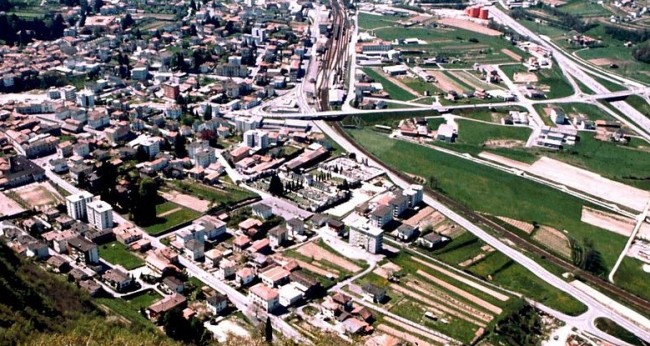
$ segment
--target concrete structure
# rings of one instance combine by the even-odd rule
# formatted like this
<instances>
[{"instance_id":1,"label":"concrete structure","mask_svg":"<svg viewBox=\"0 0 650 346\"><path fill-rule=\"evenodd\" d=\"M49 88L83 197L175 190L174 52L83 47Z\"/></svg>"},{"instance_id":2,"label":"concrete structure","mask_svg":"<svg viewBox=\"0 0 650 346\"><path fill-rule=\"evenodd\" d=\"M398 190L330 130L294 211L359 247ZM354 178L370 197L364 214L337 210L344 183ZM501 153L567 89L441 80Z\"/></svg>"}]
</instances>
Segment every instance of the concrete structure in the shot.
<instances>
[{"instance_id":1,"label":"concrete structure","mask_svg":"<svg viewBox=\"0 0 650 346\"><path fill-rule=\"evenodd\" d=\"M373 254L380 253L382 249L383 241L383 231L382 229L372 225L366 218L359 218L350 224L349 243L351 245L360 247Z\"/></svg>"}]
</instances>

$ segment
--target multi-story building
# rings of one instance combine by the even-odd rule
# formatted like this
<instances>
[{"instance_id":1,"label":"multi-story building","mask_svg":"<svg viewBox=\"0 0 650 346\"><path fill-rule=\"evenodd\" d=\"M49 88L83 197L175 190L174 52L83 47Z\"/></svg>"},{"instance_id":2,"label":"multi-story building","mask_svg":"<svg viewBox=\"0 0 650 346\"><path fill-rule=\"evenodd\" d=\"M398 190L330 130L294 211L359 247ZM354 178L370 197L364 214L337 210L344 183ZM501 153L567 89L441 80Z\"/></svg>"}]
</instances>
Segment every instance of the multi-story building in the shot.
<instances>
[{"instance_id":1,"label":"multi-story building","mask_svg":"<svg viewBox=\"0 0 650 346\"><path fill-rule=\"evenodd\" d=\"M99 262L99 255L97 245L90 241L80 236L72 238L67 241L70 254L73 259L77 259L85 263L90 264L94 264Z\"/></svg>"},{"instance_id":2,"label":"multi-story building","mask_svg":"<svg viewBox=\"0 0 650 346\"><path fill-rule=\"evenodd\" d=\"M177 83L172 84L168 83L166 83L162 85L162 86L164 97L174 100L180 95L180 87Z\"/></svg>"},{"instance_id":3,"label":"multi-story building","mask_svg":"<svg viewBox=\"0 0 650 346\"><path fill-rule=\"evenodd\" d=\"M86 204L87 210L86 212L87 214L88 223L97 229L102 230L113 227L113 208L109 204L105 202L100 200L95 200L97 201L92 201Z\"/></svg>"},{"instance_id":4,"label":"multi-story building","mask_svg":"<svg viewBox=\"0 0 650 346\"><path fill-rule=\"evenodd\" d=\"M351 245L360 247L371 253L375 254L381 252L383 244L383 230L370 224L368 220L364 218L360 218L350 225L349 240L349 244Z\"/></svg>"},{"instance_id":5,"label":"multi-story building","mask_svg":"<svg viewBox=\"0 0 650 346\"><path fill-rule=\"evenodd\" d=\"M89 90L82 90L82 91L76 94L76 101L79 106L85 108L93 108L95 105L95 96L93 92Z\"/></svg>"},{"instance_id":6,"label":"multi-story building","mask_svg":"<svg viewBox=\"0 0 650 346\"><path fill-rule=\"evenodd\" d=\"M423 186L421 185L412 184L405 190L404 190L403 194L408 200L408 207L412 208L422 202L423 198Z\"/></svg>"},{"instance_id":7,"label":"multi-story building","mask_svg":"<svg viewBox=\"0 0 650 346\"><path fill-rule=\"evenodd\" d=\"M86 191L81 191L81 192L66 197L66 203L67 211L68 215L74 219L83 221L87 220L87 211L86 207L87 203L91 202L93 198L92 194Z\"/></svg>"},{"instance_id":8,"label":"multi-story building","mask_svg":"<svg viewBox=\"0 0 650 346\"><path fill-rule=\"evenodd\" d=\"M263 149L267 148L269 144L268 135L267 131L257 130L249 130L244 133L244 143L249 147L256 149Z\"/></svg>"},{"instance_id":9,"label":"multi-story building","mask_svg":"<svg viewBox=\"0 0 650 346\"><path fill-rule=\"evenodd\" d=\"M279 295L276 289L273 288L261 283L249 288L249 301L255 305L260 306L264 311L270 312L274 310L278 307L279 303Z\"/></svg>"},{"instance_id":10,"label":"multi-story building","mask_svg":"<svg viewBox=\"0 0 650 346\"><path fill-rule=\"evenodd\" d=\"M66 101L75 101L76 99L76 87L72 86L73 85L69 85L62 88L64 97Z\"/></svg>"}]
</instances>

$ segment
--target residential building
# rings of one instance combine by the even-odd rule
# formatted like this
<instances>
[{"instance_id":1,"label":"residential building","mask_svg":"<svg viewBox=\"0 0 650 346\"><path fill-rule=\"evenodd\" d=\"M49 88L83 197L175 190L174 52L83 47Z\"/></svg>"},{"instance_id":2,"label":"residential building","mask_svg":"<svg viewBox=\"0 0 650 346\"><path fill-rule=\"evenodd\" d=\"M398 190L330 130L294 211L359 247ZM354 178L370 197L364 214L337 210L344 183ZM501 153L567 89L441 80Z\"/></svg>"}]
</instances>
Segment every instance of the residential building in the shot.
<instances>
[{"instance_id":1,"label":"residential building","mask_svg":"<svg viewBox=\"0 0 650 346\"><path fill-rule=\"evenodd\" d=\"M351 245L360 247L371 253L376 254L381 252L383 243L383 230L370 224L366 218L360 218L350 225L349 240L349 244Z\"/></svg>"},{"instance_id":2,"label":"residential building","mask_svg":"<svg viewBox=\"0 0 650 346\"><path fill-rule=\"evenodd\" d=\"M362 289L363 293L363 298L374 303L381 303L385 300L386 296L386 289L369 283L364 285L363 285Z\"/></svg>"},{"instance_id":3,"label":"residential building","mask_svg":"<svg viewBox=\"0 0 650 346\"><path fill-rule=\"evenodd\" d=\"M303 221L296 218L292 218L286 222L286 227L289 233L289 236L293 238L304 235L305 232L304 223Z\"/></svg>"},{"instance_id":4,"label":"residential building","mask_svg":"<svg viewBox=\"0 0 650 346\"><path fill-rule=\"evenodd\" d=\"M421 185L411 184L407 189L403 191L403 195L408 199L408 208L412 208L416 206L423 201L423 186Z\"/></svg>"},{"instance_id":5,"label":"residential building","mask_svg":"<svg viewBox=\"0 0 650 346\"><path fill-rule=\"evenodd\" d=\"M67 240L68 248L70 255L73 259L77 259L87 264L95 264L99 262L99 255L97 245L90 241L80 236L78 236Z\"/></svg>"},{"instance_id":6,"label":"residential building","mask_svg":"<svg viewBox=\"0 0 650 346\"><path fill-rule=\"evenodd\" d=\"M267 148L269 145L268 132L261 130L249 130L244 132L244 144L249 147L258 150Z\"/></svg>"},{"instance_id":7,"label":"residential building","mask_svg":"<svg viewBox=\"0 0 650 346\"><path fill-rule=\"evenodd\" d=\"M260 283L249 288L249 293L248 298L251 303L260 307L266 311L271 312L276 309L279 305L279 295L277 290L262 283Z\"/></svg>"},{"instance_id":8,"label":"residential building","mask_svg":"<svg viewBox=\"0 0 650 346\"><path fill-rule=\"evenodd\" d=\"M302 299L304 295L302 291L298 289L294 283L290 283L283 286L278 290L279 298L279 302L281 306L288 307L294 305Z\"/></svg>"},{"instance_id":9,"label":"residential building","mask_svg":"<svg viewBox=\"0 0 650 346\"><path fill-rule=\"evenodd\" d=\"M191 239L185 243L184 254L190 259L194 261L198 261L204 259L204 243L199 241L195 239Z\"/></svg>"},{"instance_id":10,"label":"residential building","mask_svg":"<svg viewBox=\"0 0 650 346\"><path fill-rule=\"evenodd\" d=\"M220 315L223 311L227 309L229 302L228 297L220 293L216 293L216 294L209 296L206 300L208 308L213 315Z\"/></svg>"},{"instance_id":11,"label":"residential building","mask_svg":"<svg viewBox=\"0 0 650 346\"><path fill-rule=\"evenodd\" d=\"M290 275L289 271L279 266L268 269L260 274L259 275L261 281L268 286L273 287L281 285L287 282Z\"/></svg>"},{"instance_id":12,"label":"residential building","mask_svg":"<svg viewBox=\"0 0 650 346\"><path fill-rule=\"evenodd\" d=\"M73 219L83 221L87 220L87 210L86 205L93 200L93 195L85 190L80 192L66 197L66 202L67 212Z\"/></svg>"},{"instance_id":13,"label":"residential building","mask_svg":"<svg viewBox=\"0 0 650 346\"><path fill-rule=\"evenodd\" d=\"M92 201L86 204L86 210L88 222L90 225L99 230L109 229L113 227L113 210L112 206L105 202L100 200Z\"/></svg>"},{"instance_id":14,"label":"residential building","mask_svg":"<svg viewBox=\"0 0 650 346\"><path fill-rule=\"evenodd\" d=\"M102 276L102 279L117 292L122 292L128 289L134 282L133 278L129 274L122 271L116 268L107 270Z\"/></svg>"},{"instance_id":15,"label":"residential building","mask_svg":"<svg viewBox=\"0 0 650 346\"><path fill-rule=\"evenodd\" d=\"M148 317L153 321L157 321L160 317L166 313L174 310L179 311L183 309L187 306L187 301L186 297L180 294L176 293L169 296L165 297L148 307L147 312Z\"/></svg>"},{"instance_id":16,"label":"residential building","mask_svg":"<svg viewBox=\"0 0 650 346\"><path fill-rule=\"evenodd\" d=\"M266 204L262 203L257 203L259 204L255 204L252 208L252 214L263 219L267 219L271 217L273 214L272 207L271 207Z\"/></svg>"},{"instance_id":17,"label":"residential building","mask_svg":"<svg viewBox=\"0 0 650 346\"><path fill-rule=\"evenodd\" d=\"M269 243L272 248L274 248L284 245L282 244L288 240L288 231L286 227L282 225L278 225L269 231L268 234Z\"/></svg>"},{"instance_id":18,"label":"residential building","mask_svg":"<svg viewBox=\"0 0 650 346\"><path fill-rule=\"evenodd\" d=\"M246 267L241 269L236 272L236 282L241 286L246 286L252 282L255 278L255 274L251 268Z\"/></svg>"},{"instance_id":19,"label":"residential building","mask_svg":"<svg viewBox=\"0 0 650 346\"><path fill-rule=\"evenodd\" d=\"M379 204L370 214L370 221L371 225L378 228L381 228L393 219L393 212L392 208L386 205Z\"/></svg>"}]
</instances>

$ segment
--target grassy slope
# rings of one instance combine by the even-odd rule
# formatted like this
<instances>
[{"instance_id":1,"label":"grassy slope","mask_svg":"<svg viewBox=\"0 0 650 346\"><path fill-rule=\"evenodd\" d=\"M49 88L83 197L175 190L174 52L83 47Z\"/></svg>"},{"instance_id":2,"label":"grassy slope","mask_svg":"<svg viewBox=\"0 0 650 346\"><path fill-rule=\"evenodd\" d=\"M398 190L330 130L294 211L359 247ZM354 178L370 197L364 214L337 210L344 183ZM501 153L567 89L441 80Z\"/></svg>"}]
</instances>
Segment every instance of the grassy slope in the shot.
<instances>
[{"instance_id":1,"label":"grassy slope","mask_svg":"<svg viewBox=\"0 0 650 346\"><path fill-rule=\"evenodd\" d=\"M626 241L624 237L590 226L580 222L582 201L525 179L505 173L411 143L391 140L385 136L365 130L349 130L355 139L385 163L399 170L427 177L431 175L436 177L442 190L448 195L477 211L510 217L530 222L534 221L566 231L579 241L586 237L592 239L603 256L606 266L611 267ZM404 160L404 153L408 153L409 160Z\"/></svg>"}]
</instances>

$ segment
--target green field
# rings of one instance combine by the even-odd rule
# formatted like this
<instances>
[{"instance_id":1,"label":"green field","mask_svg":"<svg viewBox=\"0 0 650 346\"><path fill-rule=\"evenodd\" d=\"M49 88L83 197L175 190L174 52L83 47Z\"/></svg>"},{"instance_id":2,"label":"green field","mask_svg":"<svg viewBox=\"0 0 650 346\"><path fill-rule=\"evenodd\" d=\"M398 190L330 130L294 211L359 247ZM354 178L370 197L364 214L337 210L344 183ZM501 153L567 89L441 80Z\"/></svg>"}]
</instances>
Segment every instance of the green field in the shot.
<instances>
[{"instance_id":1,"label":"green field","mask_svg":"<svg viewBox=\"0 0 650 346\"><path fill-rule=\"evenodd\" d=\"M642 268L643 262L635 258L625 257L621 263L615 275L614 280L617 285L638 296L646 300L650 301L650 273L644 272Z\"/></svg>"},{"instance_id":2,"label":"green field","mask_svg":"<svg viewBox=\"0 0 650 346\"><path fill-rule=\"evenodd\" d=\"M111 310L131 321L145 326L149 324L149 320L140 313L141 308L147 308L162 297L153 291L148 291L137 295L135 297L127 299L117 298L97 298L96 301L99 305L103 305L107 307Z\"/></svg>"},{"instance_id":3,"label":"green field","mask_svg":"<svg viewBox=\"0 0 650 346\"><path fill-rule=\"evenodd\" d=\"M370 68L363 68L362 71L375 81L382 84L384 90L389 94L392 99L403 101L408 101L413 99L417 97L396 84L387 79L383 74L377 71Z\"/></svg>"},{"instance_id":4,"label":"green field","mask_svg":"<svg viewBox=\"0 0 650 346\"><path fill-rule=\"evenodd\" d=\"M499 123L501 118L506 115L511 111L520 111L524 112L528 111L525 108L517 106L511 106L509 107L483 107L471 109L456 109L452 111L453 114L464 117L483 121Z\"/></svg>"},{"instance_id":5,"label":"green field","mask_svg":"<svg viewBox=\"0 0 650 346\"><path fill-rule=\"evenodd\" d=\"M636 346L645 346L647 345L644 341L634 334L630 332L613 321L607 318L601 318L598 318L594 321L597 328L626 342Z\"/></svg>"},{"instance_id":6,"label":"green field","mask_svg":"<svg viewBox=\"0 0 650 346\"><path fill-rule=\"evenodd\" d=\"M522 142L522 147L528 139L533 130L523 127L517 127L506 125L489 124L468 120L458 119L456 121L458 125L458 136L455 143L450 145L444 145L448 148L473 154L477 154L484 150L491 148L484 144L490 140L510 140Z\"/></svg>"},{"instance_id":7,"label":"green field","mask_svg":"<svg viewBox=\"0 0 650 346\"><path fill-rule=\"evenodd\" d=\"M143 260L132 253L126 246L121 243L117 241L115 241L102 245L99 251L100 257L112 264L120 265L126 269L131 270L142 266L145 264Z\"/></svg>"},{"instance_id":8,"label":"green field","mask_svg":"<svg viewBox=\"0 0 650 346\"><path fill-rule=\"evenodd\" d=\"M157 235L179 225L193 220L199 217L201 213L181 206L171 202L166 201L163 203L156 205L156 209L157 215L168 212L177 208L177 210L162 217L157 217L157 221L155 224L144 227L143 228L148 234Z\"/></svg>"},{"instance_id":9,"label":"green field","mask_svg":"<svg viewBox=\"0 0 650 346\"><path fill-rule=\"evenodd\" d=\"M437 111L429 109L414 109L413 111L405 112L370 114L363 114L347 116L342 122L345 125L368 126L380 125L396 127L400 120L416 117L434 116L439 115Z\"/></svg>"},{"instance_id":10,"label":"green field","mask_svg":"<svg viewBox=\"0 0 650 346\"><path fill-rule=\"evenodd\" d=\"M558 6L558 10L570 14L578 16L586 17L595 16L610 16L612 13L603 6L595 2L588 0L575 0L559 7Z\"/></svg>"},{"instance_id":11,"label":"green field","mask_svg":"<svg viewBox=\"0 0 650 346\"><path fill-rule=\"evenodd\" d=\"M436 84L426 82L419 78L403 78L402 81L405 85L418 92L419 94L424 96L425 92L427 92L431 95L440 94L444 92L435 85ZM427 103L430 104L431 102Z\"/></svg>"},{"instance_id":12,"label":"green field","mask_svg":"<svg viewBox=\"0 0 650 346\"><path fill-rule=\"evenodd\" d=\"M415 144L402 141L391 140L386 136L366 130L348 130L355 140L386 164L402 172L420 175L427 178L431 176L436 178L440 190L458 201L479 212L509 217L528 222L535 222L568 231L570 236L579 240L586 238L592 239L597 249L602 255L606 267L610 269L625 243L625 237L585 224L580 221L583 202L578 199L523 178L470 162L470 161ZM403 160L408 153L409 160Z\"/></svg>"},{"instance_id":13,"label":"green field","mask_svg":"<svg viewBox=\"0 0 650 346\"><path fill-rule=\"evenodd\" d=\"M567 103L565 104L561 104L560 106L566 113L572 117L574 113L580 113L586 115L588 119L593 121L600 120L604 120L611 121L616 120L611 116L607 113L598 107L592 104L582 103ZM541 114L539 115L546 116Z\"/></svg>"},{"instance_id":14,"label":"green field","mask_svg":"<svg viewBox=\"0 0 650 346\"><path fill-rule=\"evenodd\" d=\"M366 13L359 13L358 23L360 29L370 30L382 27L395 25L395 22L399 20L399 18L395 17L380 15L374 15Z\"/></svg>"},{"instance_id":15,"label":"green field","mask_svg":"<svg viewBox=\"0 0 650 346\"><path fill-rule=\"evenodd\" d=\"M564 76L560 68L558 67L557 62L553 61L553 67L549 69L542 69L536 72L538 80L537 84L542 90L546 89L542 86L546 86L550 88L545 94L547 99L551 99L571 96L574 92L573 88ZM507 76L512 80L515 72L525 72L528 70L522 65L505 65L500 67Z\"/></svg>"},{"instance_id":16,"label":"green field","mask_svg":"<svg viewBox=\"0 0 650 346\"><path fill-rule=\"evenodd\" d=\"M169 183L176 189L181 192L190 194L201 199L208 200L216 204L231 204L239 202L243 200L255 197L255 194L247 190L245 190L233 185L228 185L224 184L225 188L221 189L192 181L185 180L181 181L175 180Z\"/></svg>"}]
</instances>

